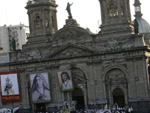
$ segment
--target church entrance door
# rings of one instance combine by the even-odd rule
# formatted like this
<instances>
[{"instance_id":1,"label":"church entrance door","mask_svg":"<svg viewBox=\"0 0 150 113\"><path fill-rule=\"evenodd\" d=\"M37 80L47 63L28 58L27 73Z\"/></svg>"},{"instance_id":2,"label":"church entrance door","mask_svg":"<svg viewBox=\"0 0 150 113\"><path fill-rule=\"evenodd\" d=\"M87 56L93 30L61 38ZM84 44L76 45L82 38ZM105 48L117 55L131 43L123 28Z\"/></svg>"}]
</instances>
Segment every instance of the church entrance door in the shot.
<instances>
[{"instance_id":1,"label":"church entrance door","mask_svg":"<svg viewBox=\"0 0 150 113\"><path fill-rule=\"evenodd\" d=\"M79 88L75 88L75 89L72 93L72 101L76 101L76 108L77 110L84 109L85 105L84 102L84 98L83 91Z\"/></svg>"},{"instance_id":2,"label":"church entrance door","mask_svg":"<svg viewBox=\"0 0 150 113\"><path fill-rule=\"evenodd\" d=\"M44 103L38 103L40 104L36 104L36 111L39 112L46 112L46 104Z\"/></svg>"},{"instance_id":3,"label":"church entrance door","mask_svg":"<svg viewBox=\"0 0 150 113\"><path fill-rule=\"evenodd\" d=\"M124 107L125 105L125 99L123 91L119 88L115 88L117 89L114 89L113 94L113 100L114 104L117 103L119 107Z\"/></svg>"}]
</instances>

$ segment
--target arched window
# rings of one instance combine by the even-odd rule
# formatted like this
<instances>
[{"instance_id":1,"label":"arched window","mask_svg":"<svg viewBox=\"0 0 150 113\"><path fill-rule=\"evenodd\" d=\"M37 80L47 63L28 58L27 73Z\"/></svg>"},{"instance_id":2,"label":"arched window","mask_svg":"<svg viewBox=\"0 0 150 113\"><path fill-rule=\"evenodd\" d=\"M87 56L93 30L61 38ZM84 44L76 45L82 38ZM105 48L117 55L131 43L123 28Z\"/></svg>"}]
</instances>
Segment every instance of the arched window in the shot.
<instances>
[{"instance_id":1,"label":"arched window","mask_svg":"<svg viewBox=\"0 0 150 113\"><path fill-rule=\"evenodd\" d=\"M45 19L45 27L49 27L49 23L48 19Z\"/></svg>"},{"instance_id":2,"label":"arched window","mask_svg":"<svg viewBox=\"0 0 150 113\"><path fill-rule=\"evenodd\" d=\"M109 5L108 9L108 13L110 17L118 16L118 9L116 4L114 3L116 2L111 2Z\"/></svg>"},{"instance_id":3,"label":"arched window","mask_svg":"<svg viewBox=\"0 0 150 113\"><path fill-rule=\"evenodd\" d=\"M118 104L120 107L124 107L125 105L125 99L123 90L119 88L117 88L113 90L113 95L112 93L113 97L114 104Z\"/></svg>"},{"instance_id":4,"label":"arched window","mask_svg":"<svg viewBox=\"0 0 150 113\"><path fill-rule=\"evenodd\" d=\"M123 16L124 14L124 8L125 7L121 6L121 10L120 15Z\"/></svg>"},{"instance_id":5,"label":"arched window","mask_svg":"<svg viewBox=\"0 0 150 113\"><path fill-rule=\"evenodd\" d=\"M41 28L42 22L42 18L41 20L40 16L36 16L34 21L34 25L36 29L37 29Z\"/></svg>"}]
</instances>

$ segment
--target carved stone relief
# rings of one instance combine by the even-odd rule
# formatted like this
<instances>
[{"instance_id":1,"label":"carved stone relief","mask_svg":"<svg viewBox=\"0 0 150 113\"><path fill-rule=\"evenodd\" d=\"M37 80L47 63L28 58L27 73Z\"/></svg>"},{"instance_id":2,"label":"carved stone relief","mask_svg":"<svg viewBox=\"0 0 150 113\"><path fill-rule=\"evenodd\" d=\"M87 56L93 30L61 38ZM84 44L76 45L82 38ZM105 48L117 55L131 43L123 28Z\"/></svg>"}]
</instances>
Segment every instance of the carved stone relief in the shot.
<instances>
[{"instance_id":1,"label":"carved stone relief","mask_svg":"<svg viewBox=\"0 0 150 113\"><path fill-rule=\"evenodd\" d=\"M121 85L125 86L123 85L128 83L127 82L125 75L121 70L117 69L112 69L114 70L109 71L107 74L105 79L106 83L107 86L114 87L112 86L116 87L120 85Z\"/></svg>"},{"instance_id":2,"label":"carved stone relief","mask_svg":"<svg viewBox=\"0 0 150 113\"><path fill-rule=\"evenodd\" d=\"M71 69L72 73L72 77L74 85L75 86L77 87L77 85L82 84L82 85L86 85L86 79L85 75L80 69L76 68L73 68Z\"/></svg>"},{"instance_id":3,"label":"carved stone relief","mask_svg":"<svg viewBox=\"0 0 150 113\"><path fill-rule=\"evenodd\" d=\"M57 32L59 33L55 35L54 41L57 41L58 44L63 43L63 44L67 42L72 42L76 43L77 42L82 42L80 41L84 40L84 42L89 38L91 38L92 39L88 33L87 32L87 31L79 27L77 28L66 28L68 27L65 28L61 30L59 31L61 32Z\"/></svg>"},{"instance_id":4,"label":"carved stone relief","mask_svg":"<svg viewBox=\"0 0 150 113\"><path fill-rule=\"evenodd\" d=\"M75 44L69 43L66 45L64 45L57 49L54 49L56 50L52 53L51 54L49 57L56 58L73 57L86 55L90 55L95 52L90 48L84 47L86 46Z\"/></svg>"},{"instance_id":5,"label":"carved stone relief","mask_svg":"<svg viewBox=\"0 0 150 113\"><path fill-rule=\"evenodd\" d=\"M110 51L115 50L128 49L132 47L133 47L133 40L130 36L129 38L124 37L120 38L116 37L111 37L107 39L97 39L97 40L94 44L95 49L101 51L101 52L105 51L104 52L109 51L112 50Z\"/></svg>"}]
</instances>

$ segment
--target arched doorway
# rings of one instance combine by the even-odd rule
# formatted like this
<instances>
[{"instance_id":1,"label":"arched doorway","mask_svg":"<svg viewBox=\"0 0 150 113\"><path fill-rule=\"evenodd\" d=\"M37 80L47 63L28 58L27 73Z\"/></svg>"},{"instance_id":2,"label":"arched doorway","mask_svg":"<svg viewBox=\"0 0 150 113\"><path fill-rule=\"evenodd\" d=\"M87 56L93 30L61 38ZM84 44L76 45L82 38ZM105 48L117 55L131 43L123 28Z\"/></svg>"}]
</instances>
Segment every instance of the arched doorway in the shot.
<instances>
[{"instance_id":1,"label":"arched doorway","mask_svg":"<svg viewBox=\"0 0 150 113\"><path fill-rule=\"evenodd\" d=\"M114 104L117 103L119 107L124 107L125 105L125 97L123 91L119 88L117 88L113 90L113 102Z\"/></svg>"},{"instance_id":2,"label":"arched doorway","mask_svg":"<svg viewBox=\"0 0 150 113\"><path fill-rule=\"evenodd\" d=\"M127 94L128 88L127 81L125 73L120 69L116 68L114 68L110 70L106 73L105 80L106 92L107 96L106 96L108 103L110 106L111 108L114 104L115 103L119 104L120 108L122 105L122 107L128 104L128 92Z\"/></svg>"},{"instance_id":3,"label":"arched doorway","mask_svg":"<svg viewBox=\"0 0 150 113\"><path fill-rule=\"evenodd\" d=\"M82 109L87 107L87 80L85 75L83 71L79 69L74 67L75 68L71 68L72 76L73 83L74 89L74 91L72 93L72 100L75 101L76 101L76 109Z\"/></svg>"},{"instance_id":4,"label":"arched doorway","mask_svg":"<svg viewBox=\"0 0 150 113\"><path fill-rule=\"evenodd\" d=\"M76 101L76 109L81 110L79 109L84 109L85 104L84 103L84 95L82 89L79 88L75 88L73 92L72 93L72 101Z\"/></svg>"},{"instance_id":5,"label":"arched doorway","mask_svg":"<svg viewBox=\"0 0 150 113\"><path fill-rule=\"evenodd\" d=\"M44 103L40 103L36 104L36 112L46 112L46 104Z\"/></svg>"}]
</instances>

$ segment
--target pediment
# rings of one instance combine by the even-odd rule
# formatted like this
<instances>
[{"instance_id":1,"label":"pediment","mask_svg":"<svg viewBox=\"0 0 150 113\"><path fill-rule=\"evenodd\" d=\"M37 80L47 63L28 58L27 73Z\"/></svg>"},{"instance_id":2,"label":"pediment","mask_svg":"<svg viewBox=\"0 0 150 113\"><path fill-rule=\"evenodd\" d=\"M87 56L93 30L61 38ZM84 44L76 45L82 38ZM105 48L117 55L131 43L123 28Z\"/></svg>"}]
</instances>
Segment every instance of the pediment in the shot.
<instances>
[{"instance_id":1,"label":"pediment","mask_svg":"<svg viewBox=\"0 0 150 113\"><path fill-rule=\"evenodd\" d=\"M53 40L52 41L54 44L56 40L57 43L71 42L69 41L79 42L83 41L90 40L92 39L91 34L86 30L80 27L65 27L61 29L57 32L56 33L54 36Z\"/></svg>"},{"instance_id":2,"label":"pediment","mask_svg":"<svg viewBox=\"0 0 150 113\"><path fill-rule=\"evenodd\" d=\"M87 47L79 45L77 45L69 43L70 44L68 44L63 47L59 47L61 48L54 50L56 51L50 54L52 55L49 55L49 58L55 58L53 59L57 58L55 59L62 58L69 58L78 57L91 55L96 52L93 51L93 50Z\"/></svg>"}]
</instances>

